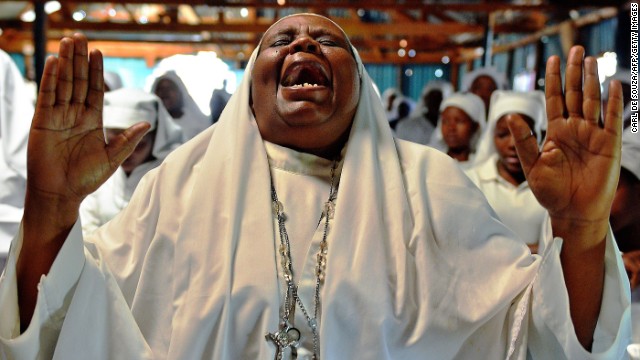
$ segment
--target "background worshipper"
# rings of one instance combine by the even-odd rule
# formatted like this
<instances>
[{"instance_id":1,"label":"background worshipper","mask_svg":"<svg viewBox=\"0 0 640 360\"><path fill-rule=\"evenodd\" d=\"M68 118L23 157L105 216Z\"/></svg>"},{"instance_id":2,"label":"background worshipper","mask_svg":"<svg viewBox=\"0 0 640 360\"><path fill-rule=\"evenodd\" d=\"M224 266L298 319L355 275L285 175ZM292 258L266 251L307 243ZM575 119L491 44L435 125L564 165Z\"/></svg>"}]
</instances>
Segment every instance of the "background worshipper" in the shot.
<instances>
[{"instance_id":1,"label":"background worshipper","mask_svg":"<svg viewBox=\"0 0 640 360\"><path fill-rule=\"evenodd\" d=\"M485 117L484 104L479 97L471 93L455 93L442 102L440 106L440 120L429 144L431 146L447 154L458 162L461 167L467 168L473 165L478 142L482 133L486 122Z\"/></svg>"},{"instance_id":2,"label":"background worshipper","mask_svg":"<svg viewBox=\"0 0 640 360\"><path fill-rule=\"evenodd\" d=\"M93 193L87 196L80 207L80 214L82 225L82 229L85 235L93 231L113 218L127 205L136 187L143 176L150 170L158 166L168 154L180 145L183 140L182 130L171 118L158 97L138 89L128 88L123 88L106 93L104 101L103 124L108 142L113 141L128 128L139 122L147 122L150 127L131 154L105 183Z\"/></svg>"},{"instance_id":3,"label":"background worshipper","mask_svg":"<svg viewBox=\"0 0 640 360\"><path fill-rule=\"evenodd\" d=\"M402 95L397 95L394 100L392 107L394 109L395 117L389 120L389 126L394 130L398 123L406 119L412 111L414 106L414 102L409 98Z\"/></svg>"},{"instance_id":4,"label":"background worshipper","mask_svg":"<svg viewBox=\"0 0 640 360\"><path fill-rule=\"evenodd\" d=\"M18 229L23 211L27 171L26 167L27 155L27 143L31 117L33 116L34 108L31 102L32 97L18 68L8 54L0 49L0 272L2 271L9 249L11 241Z\"/></svg>"},{"instance_id":5,"label":"background worshipper","mask_svg":"<svg viewBox=\"0 0 640 360\"><path fill-rule=\"evenodd\" d=\"M461 92L470 92L479 96L483 101L485 105L485 116L487 116L490 108L490 101L492 93L496 90L507 90L509 87L505 74L499 71L494 67L482 67L465 74L462 81Z\"/></svg>"},{"instance_id":6,"label":"background worshipper","mask_svg":"<svg viewBox=\"0 0 640 360\"><path fill-rule=\"evenodd\" d=\"M219 89L217 88L213 90L212 95L210 101L210 105L211 117L212 123L216 123L230 98L231 94L226 90L227 82L225 78L222 83L222 87Z\"/></svg>"},{"instance_id":7,"label":"background worshipper","mask_svg":"<svg viewBox=\"0 0 640 360\"><path fill-rule=\"evenodd\" d=\"M137 124L105 146L102 136L102 53L88 50L86 37L79 34L61 41L59 57L47 60L28 155L29 175L23 223L0 283L0 350L10 358L102 358L239 359L291 358L292 353L318 359L440 359L463 358L558 359L621 358L629 338L628 288L621 260L608 226L608 217L619 171L621 114L619 83L612 84L609 109L602 127L596 122L600 104L596 61L575 46L568 57L566 97L562 94L559 57L550 57L546 75L549 136L541 153L525 122L510 123L532 191L540 196L552 217L544 255L532 255L495 216L481 193L448 157L427 147L394 139L379 99L360 58L341 28L330 20L315 14L298 14L280 19L267 30L247 64L247 73L217 124L175 151L141 181L129 205L118 216L84 240L76 222L80 200L98 187L125 159L148 129L148 124ZM572 118L562 118L564 98ZM582 128L587 138L576 137L576 127ZM320 86L300 86L310 78Z\"/></svg>"},{"instance_id":8,"label":"background worshipper","mask_svg":"<svg viewBox=\"0 0 640 360\"><path fill-rule=\"evenodd\" d=\"M625 128L630 127L631 117L631 73L628 68L618 68L616 72L613 76L609 77L604 81L603 86L603 96L608 95L608 85L612 80L616 80L620 82L622 86L623 96L623 107L624 105L623 122ZM606 97L603 97L603 109L606 109L607 104Z\"/></svg>"},{"instance_id":9,"label":"background worshipper","mask_svg":"<svg viewBox=\"0 0 640 360\"><path fill-rule=\"evenodd\" d=\"M536 139L540 138L541 125L546 122L544 93L539 91L519 92L497 90L492 95L487 127L480 139L475 159L474 166L465 172L469 177L480 189L505 225L514 231L529 247L533 253L538 253L538 243L542 236L543 224L546 220L546 210L542 207L529 187L515 147L515 139L508 128L508 122L516 121L509 118L516 118L527 123Z\"/></svg>"},{"instance_id":10,"label":"background worshipper","mask_svg":"<svg viewBox=\"0 0 640 360\"><path fill-rule=\"evenodd\" d=\"M611 210L610 221L618 246L623 253L622 257L630 279L632 304L631 305L631 312L633 328L633 335L632 339L634 343L640 344L640 134L632 133L630 128L626 128L623 133L622 142L621 173Z\"/></svg>"},{"instance_id":11,"label":"background worshipper","mask_svg":"<svg viewBox=\"0 0 640 360\"><path fill-rule=\"evenodd\" d=\"M157 95L162 101L165 107L171 116L182 129L185 141L194 137L212 124L211 119L202 112L193 98L189 93L187 88L184 83L175 71L169 71L155 79L151 87L151 92Z\"/></svg>"},{"instance_id":12,"label":"background worshipper","mask_svg":"<svg viewBox=\"0 0 640 360\"><path fill-rule=\"evenodd\" d=\"M121 77L117 72L104 70L104 82L105 92L113 91L122 88L123 86L122 78Z\"/></svg>"},{"instance_id":13,"label":"background worshipper","mask_svg":"<svg viewBox=\"0 0 640 360\"><path fill-rule=\"evenodd\" d=\"M397 117L397 107L394 106L395 99L399 96L403 96L400 90L396 88L387 88L382 94L380 98L385 108L386 116L389 122Z\"/></svg>"},{"instance_id":14,"label":"background worshipper","mask_svg":"<svg viewBox=\"0 0 640 360\"><path fill-rule=\"evenodd\" d=\"M433 133L437 125L440 112L440 104L453 93L453 86L448 82L439 80L435 80L428 83L423 89L419 101L409 117L398 123L395 129L395 133L398 138L426 145L430 142Z\"/></svg>"}]
</instances>

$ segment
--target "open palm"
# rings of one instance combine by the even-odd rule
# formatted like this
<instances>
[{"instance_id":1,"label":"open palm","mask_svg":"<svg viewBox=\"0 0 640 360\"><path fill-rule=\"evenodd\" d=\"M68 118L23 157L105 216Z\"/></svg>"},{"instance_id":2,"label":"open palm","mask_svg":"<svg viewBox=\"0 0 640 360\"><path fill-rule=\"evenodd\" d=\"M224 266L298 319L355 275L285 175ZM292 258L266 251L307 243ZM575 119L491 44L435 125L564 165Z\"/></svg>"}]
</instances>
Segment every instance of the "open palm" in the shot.
<instances>
[{"instance_id":1,"label":"open palm","mask_svg":"<svg viewBox=\"0 0 640 360\"><path fill-rule=\"evenodd\" d=\"M579 222L596 222L608 219L611 205L617 184L620 162L620 147L622 127L622 91L619 82L612 83L607 111L603 125L600 121L600 86L598 78L596 60L590 56L583 61L584 51L582 47L576 46L571 49L567 63L564 95L563 93L559 59L556 55L548 60L546 72L546 109L548 120L548 133L540 152L536 141L525 124L510 124L516 140L516 146L530 187L538 200L548 211L551 217L559 218Z\"/></svg>"},{"instance_id":2,"label":"open palm","mask_svg":"<svg viewBox=\"0 0 640 360\"><path fill-rule=\"evenodd\" d=\"M59 58L51 57L46 62L29 140L28 157L28 188L30 194L79 204L85 196L96 190L117 168L131 152L149 126L144 124L135 125L110 144L105 144L102 126L103 84L102 56L99 51L93 51L88 58L86 37L77 33L71 38L65 38L60 43Z\"/></svg>"}]
</instances>

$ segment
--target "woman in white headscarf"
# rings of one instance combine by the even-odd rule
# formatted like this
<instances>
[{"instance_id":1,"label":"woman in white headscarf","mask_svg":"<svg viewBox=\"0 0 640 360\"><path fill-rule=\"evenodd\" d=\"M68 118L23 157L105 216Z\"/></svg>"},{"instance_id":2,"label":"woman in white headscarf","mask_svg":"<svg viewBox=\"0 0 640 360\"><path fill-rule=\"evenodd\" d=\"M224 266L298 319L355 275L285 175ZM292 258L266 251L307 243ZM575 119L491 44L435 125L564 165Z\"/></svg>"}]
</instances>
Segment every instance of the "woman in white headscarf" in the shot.
<instances>
[{"instance_id":1,"label":"woman in white headscarf","mask_svg":"<svg viewBox=\"0 0 640 360\"><path fill-rule=\"evenodd\" d=\"M247 64L247 74L216 124L168 156L164 163L146 175L126 209L84 241L74 215L75 200L116 166L149 126L137 124L106 147L93 109L100 107L100 52L93 51L89 60L73 53L87 54L85 36L62 40L60 71L74 79L72 89L56 82L57 59L48 59L39 104L42 110L33 122L50 130L31 133L35 149L45 150L63 140L78 158L47 151L44 158L29 156L30 176L23 229L9 258L6 275L0 282L0 347L10 358L167 359L382 359L560 359L619 358L625 349L629 326L621 263L606 221L595 220L607 213L615 186L619 117L610 112L603 127L589 127L590 136L606 144L603 148L558 146L553 154L581 154L583 162L558 159L564 165L599 174L577 188L557 176L558 168L544 160L522 123L513 124L533 175L539 174L532 185L547 199L560 200L562 207L549 203L556 216L544 256L532 256L494 216L484 198L448 156L429 148L393 138L378 96L359 56L340 27L327 18L309 13L284 17L269 28ZM58 124L47 116L64 105L75 89L76 101L87 100L87 115ZM92 137L79 137L56 130L70 122L90 126ZM560 84L559 58L551 58L547 84ZM593 91L594 58L586 58L587 91ZM549 130L571 133L571 124L559 118ZM575 47L568 59L579 64L584 50ZM568 214L583 226L577 227L558 218ZM581 67L573 68L571 78L582 78ZM87 78L92 79L87 98L83 98ZM592 121L590 112L577 122Z\"/></svg>"},{"instance_id":2,"label":"woman in white headscarf","mask_svg":"<svg viewBox=\"0 0 640 360\"><path fill-rule=\"evenodd\" d=\"M482 135L476 157L474 166L466 172L471 179L482 191L491 205L504 223L518 235L530 248L534 252L538 252L538 243L542 236L543 224L547 211L542 207L529 187L515 147L515 141L508 127L508 122L517 117L525 121L537 139L541 137L541 125L546 122L544 93L537 91L525 92L504 91L498 90L493 93L491 100L491 106L487 127Z\"/></svg>"},{"instance_id":3,"label":"woman in white headscarf","mask_svg":"<svg viewBox=\"0 0 640 360\"><path fill-rule=\"evenodd\" d=\"M391 87L384 90L381 96L381 100L385 110L386 117L389 122L396 118L398 114L397 111L397 107L394 106L395 98L403 96L399 89Z\"/></svg>"},{"instance_id":4,"label":"woman in white headscarf","mask_svg":"<svg viewBox=\"0 0 640 360\"><path fill-rule=\"evenodd\" d=\"M462 92L470 92L479 96L483 101L485 105L485 115L488 115L490 104L490 99L493 92L497 90L506 90L509 88L505 74L499 71L494 67L481 67L468 73L463 77L461 89Z\"/></svg>"},{"instance_id":5,"label":"woman in white headscarf","mask_svg":"<svg viewBox=\"0 0 640 360\"><path fill-rule=\"evenodd\" d=\"M453 92L453 86L448 82L439 80L435 80L428 83L423 89L419 101L409 117L399 122L395 129L396 136L401 139L427 145L431 139L433 133L437 126L440 110L440 105L444 99L447 99Z\"/></svg>"},{"instance_id":6,"label":"woman in white headscarf","mask_svg":"<svg viewBox=\"0 0 640 360\"><path fill-rule=\"evenodd\" d=\"M440 120L430 141L429 145L447 154L458 161L458 164L463 168L467 168L473 165L478 142L484 128L486 122L485 117L484 104L479 97L471 93L455 93L442 102L440 106Z\"/></svg>"},{"instance_id":7,"label":"woman in white headscarf","mask_svg":"<svg viewBox=\"0 0 640 360\"><path fill-rule=\"evenodd\" d=\"M187 87L175 71L169 71L155 79L151 87L151 92L157 95L162 101L165 107L171 116L182 129L185 141L194 137L212 124L212 120L202 112L193 98L189 93Z\"/></svg>"},{"instance_id":8,"label":"woman in white headscarf","mask_svg":"<svg viewBox=\"0 0 640 360\"><path fill-rule=\"evenodd\" d=\"M34 109L31 102L32 96L28 91L23 78L18 68L8 54L0 49L0 273L3 268L4 260L9 250L10 243L18 228L23 211L27 171L26 167L27 145L30 123L30 119L33 115Z\"/></svg>"},{"instance_id":9,"label":"woman in white headscarf","mask_svg":"<svg viewBox=\"0 0 640 360\"><path fill-rule=\"evenodd\" d=\"M83 233L89 234L113 218L128 204L135 189L143 176L150 170L158 166L170 152L177 148L183 141L182 130L171 118L158 97L138 89L124 88L120 89L105 93L103 121L107 140L115 138L126 129L139 122L147 122L150 127L131 155L127 158L110 178L98 190L86 197L81 206L80 211Z\"/></svg>"}]
</instances>

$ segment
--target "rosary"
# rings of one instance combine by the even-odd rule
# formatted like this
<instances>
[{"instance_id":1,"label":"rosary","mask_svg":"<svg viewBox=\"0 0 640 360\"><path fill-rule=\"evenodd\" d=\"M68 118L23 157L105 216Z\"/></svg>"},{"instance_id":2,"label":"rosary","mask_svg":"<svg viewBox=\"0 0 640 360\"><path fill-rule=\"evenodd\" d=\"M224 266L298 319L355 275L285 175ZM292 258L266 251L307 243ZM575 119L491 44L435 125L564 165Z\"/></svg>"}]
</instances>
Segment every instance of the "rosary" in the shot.
<instances>
[{"instance_id":1,"label":"rosary","mask_svg":"<svg viewBox=\"0 0 640 360\"><path fill-rule=\"evenodd\" d=\"M277 331L265 334L266 340L274 343L276 347L275 360L283 359L284 351L289 348L295 353L295 349L299 346L301 338L301 332L291 324L292 310L297 304L300 308L313 334L313 360L319 360L319 338L317 326L317 318L320 301L320 288L324 281L325 275L327 248L327 238L329 221L333 218L335 206L336 190L334 186L335 172L338 162L334 161L331 171L330 193L323 210L320 220L325 219L322 239L319 246L315 271L316 279L314 295L314 302L313 317L311 317L298 295L298 288L294 281L289 238L284 223L286 218L283 209L282 203L278 200L276 192L272 182L271 189L274 215L277 216L280 239L279 251L281 256L281 262L286 290L281 320Z\"/></svg>"}]
</instances>

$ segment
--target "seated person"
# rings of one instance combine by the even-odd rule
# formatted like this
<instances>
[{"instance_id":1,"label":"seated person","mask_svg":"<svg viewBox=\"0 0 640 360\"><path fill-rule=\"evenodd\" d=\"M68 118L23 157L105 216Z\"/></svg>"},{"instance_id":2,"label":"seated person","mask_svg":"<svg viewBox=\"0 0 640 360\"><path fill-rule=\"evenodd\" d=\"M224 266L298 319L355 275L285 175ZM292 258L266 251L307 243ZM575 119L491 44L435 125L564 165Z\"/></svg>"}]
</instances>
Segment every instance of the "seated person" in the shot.
<instances>
[{"instance_id":1,"label":"seated person","mask_svg":"<svg viewBox=\"0 0 640 360\"><path fill-rule=\"evenodd\" d=\"M516 118L527 123L536 139L540 138L541 125L546 122L544 93L538 91L520 92L498 90L493 93L491 100L491 108L489 112L489 121L481 139L474 166L466 171L471 180L478 186L505 225L514 231L529 247L534 254L538 249L538 243L542 236L543 224L546 218L546 211L540 204L529 187L528 183L515 147L515 140L511 133L507 124Z\"/></svg>"},{"instance_id":2,"label":"seated person","mask_svg":"<svg viewBox=\"0 0 640 360\"><path fill-rule=\"evenodd\" d=\"M171 116L182 129L185 141L190 139L197 135L212 124L211 118L203 113L193 98L189 93L187 87L175 71L169 71L154 80L150 91L158 96Z\"/></svg>"},{"instance_id":3,"label":"seated person","mask_svg":"<svg viewBox=\"0 0 640 360\"><path fill-rule=\"evenodd\" d=\"M409 116L409 117L399 122L395 129L396 136L401 139L427 145L431 139L433 133L436 128L440 114L440 106L443 100L449 97L453 92L453 86L448 82L436 80L428 83L423 89L422 94L415 108Z\"/></svg>"},{"instance_id":4,"label":"seated person","mask_svg":"<svg viewBox=\"0 0 640 360\"><path fill-rule=\"evenodd\" d=\"M469 93L456 93L451 96L442 102L440 106L440 120L429 145L446 153L457 161L462 168L468 168L473 164L478 141L486 122L485 117L484 105L481 99L476 95Z\"/></svg>"},{"instance_id":5,"label":"seated person","mask_svg":"<svg viewBox=\"0 0 640 360\"><path fill-rule=\"evenodd\" d=\"M168 154L182 143L182 130L173 121L157 96L145 92L141 90L128 88L122 88L105 93L103 120L107 141L112 141L125 131L129 127L139 122L145 122L149 124L150 128L131 154L108 180L97 190L86 197L81 206L80 211L83 233L88 234L110 220L116 215L128 204L135 189L143 176L150 170L158 166Z\"/></svg>"}]
</instances>

